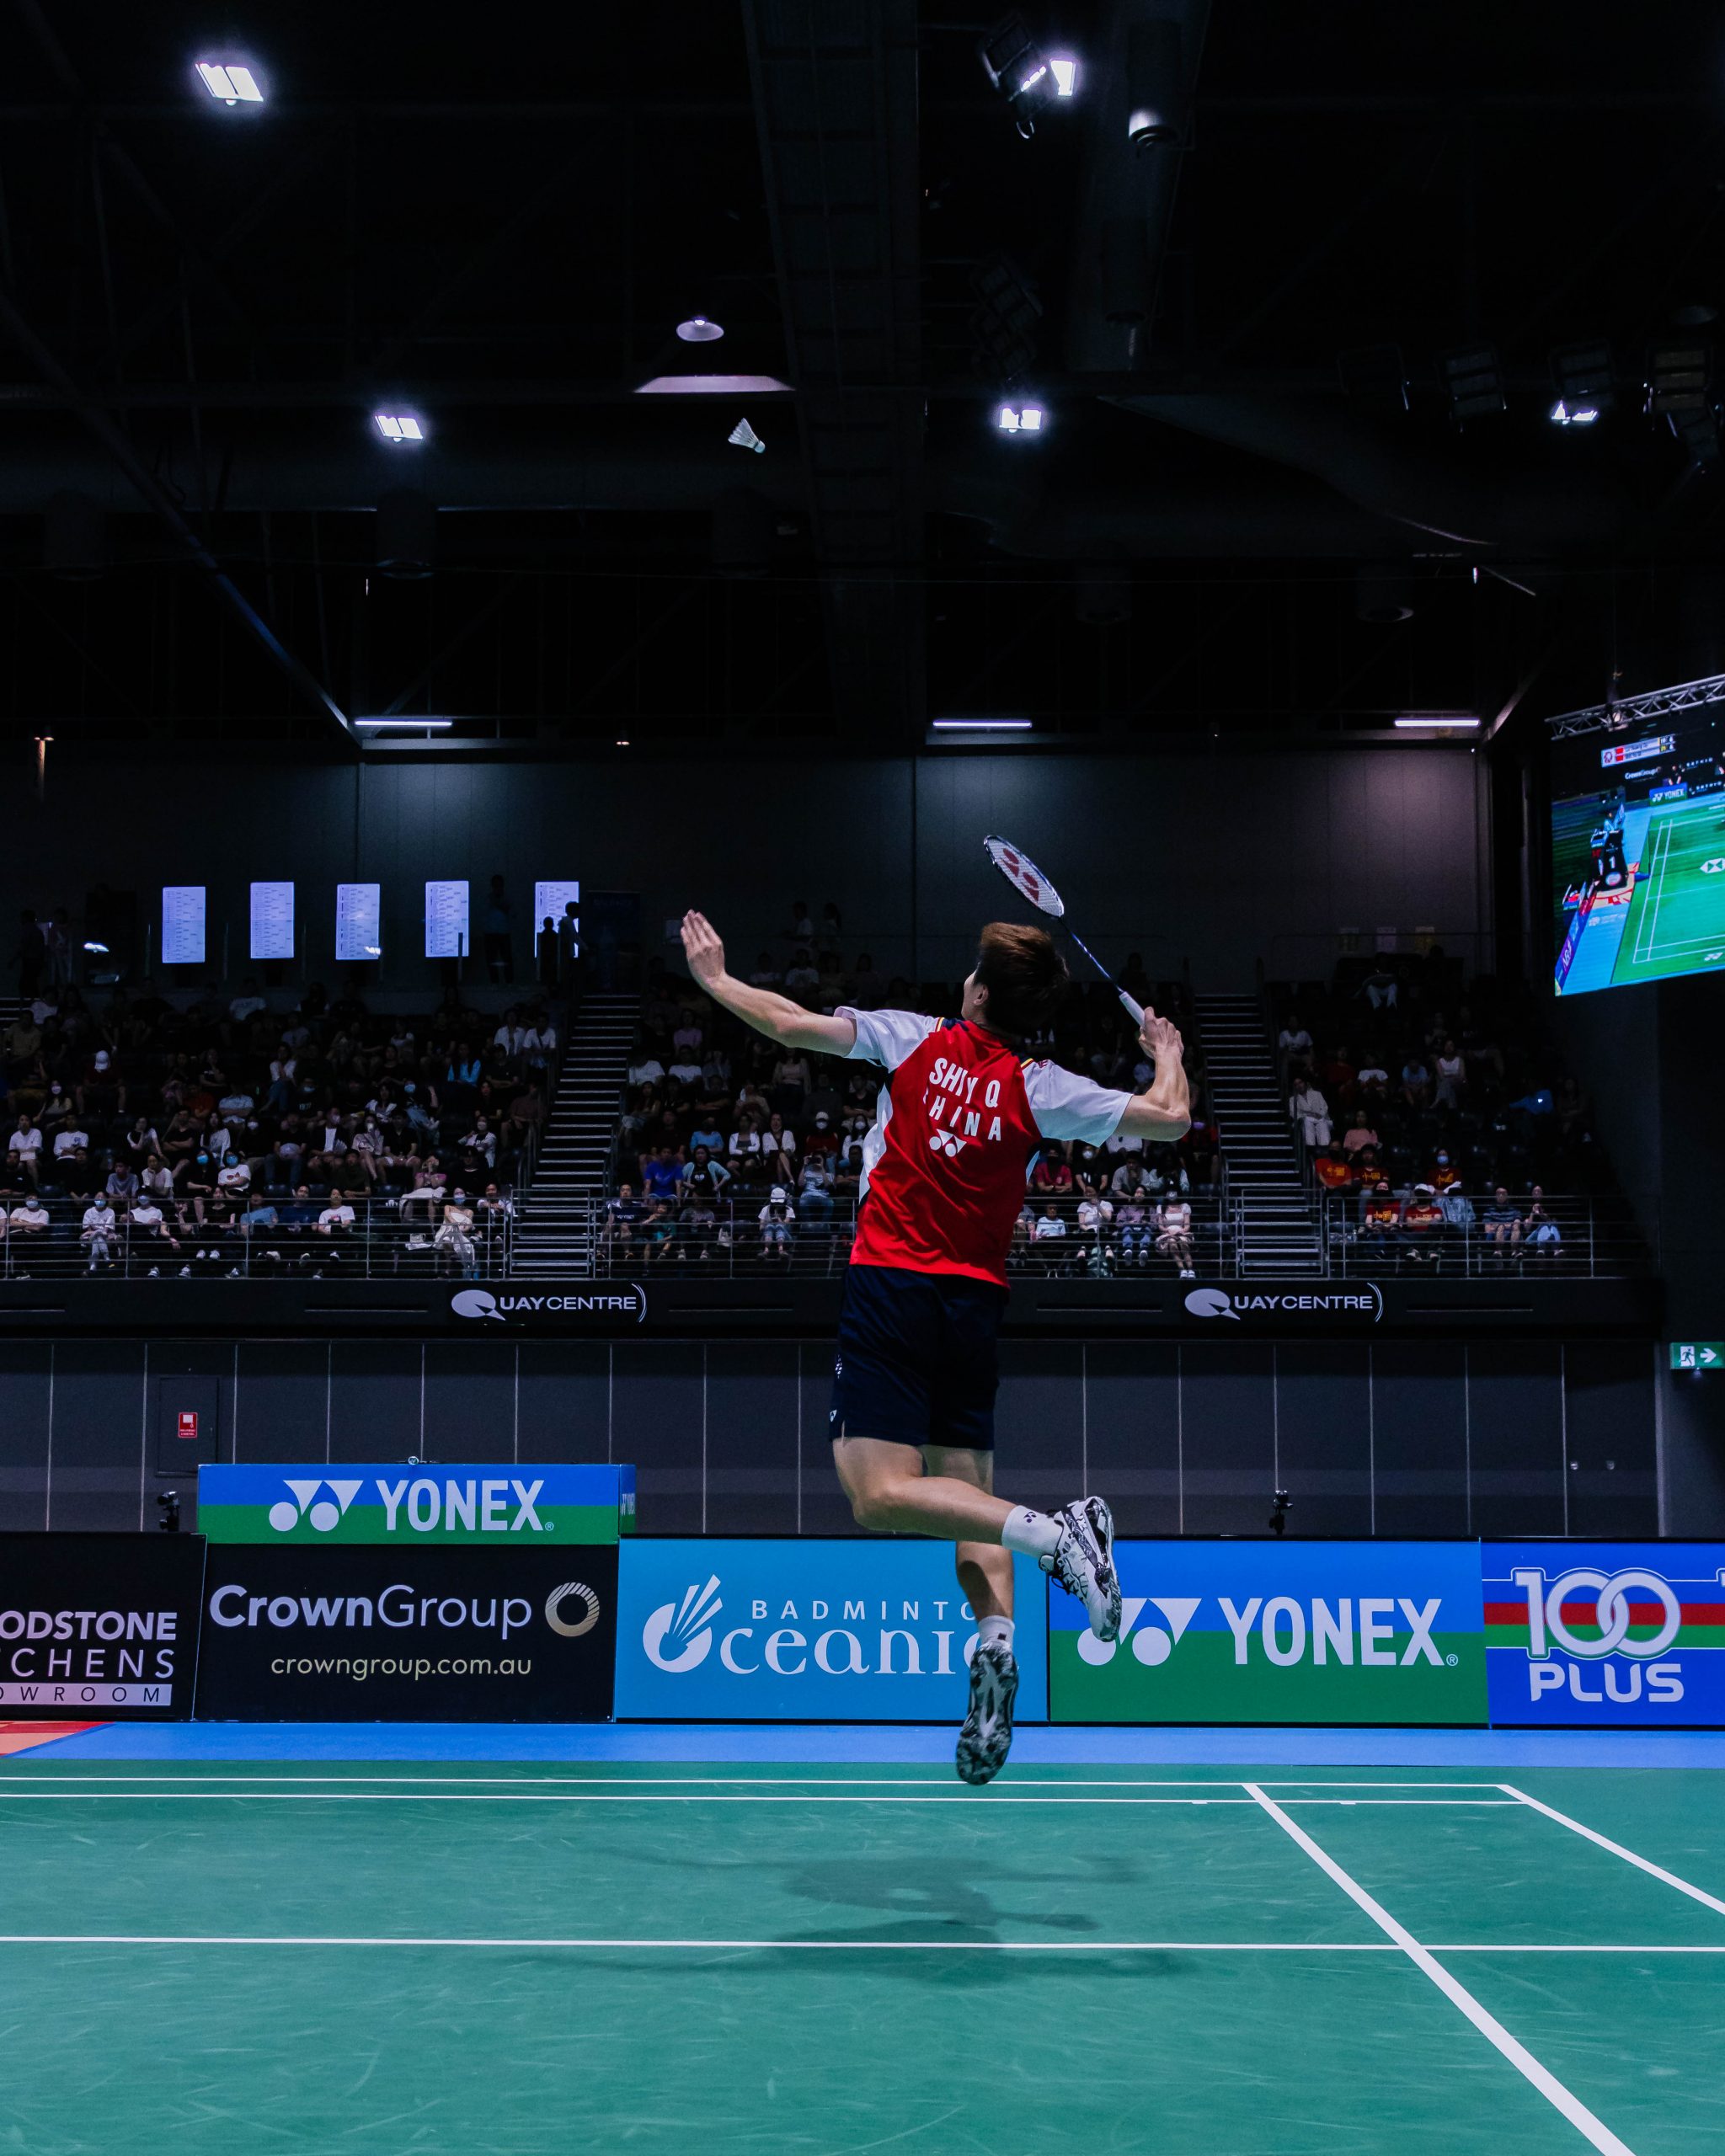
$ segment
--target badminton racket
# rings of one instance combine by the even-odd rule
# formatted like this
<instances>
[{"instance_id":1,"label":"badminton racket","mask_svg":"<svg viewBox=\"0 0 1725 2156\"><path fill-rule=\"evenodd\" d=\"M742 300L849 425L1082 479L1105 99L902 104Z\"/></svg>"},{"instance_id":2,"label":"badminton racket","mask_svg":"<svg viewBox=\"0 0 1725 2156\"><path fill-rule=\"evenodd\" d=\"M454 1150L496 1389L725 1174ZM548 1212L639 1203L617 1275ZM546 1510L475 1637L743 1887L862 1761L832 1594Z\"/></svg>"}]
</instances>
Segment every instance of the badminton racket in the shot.
<instances>
[{"instance_id":1,"label":"badminton racket","mask_svg":"<svg viewBox=\"0 0 1725 2156\"><path fill-rule=\"evenodd\" d=\"M1042 913L1061 922L1066 935L1114 990L1136 1029L1143 1027L1145 1010L1123 987L1066 921L1064 904L1053 883L1021 848L997 835L985 838L985 848L991 862L1023 899Z\"/></svg>"}]
</instances>

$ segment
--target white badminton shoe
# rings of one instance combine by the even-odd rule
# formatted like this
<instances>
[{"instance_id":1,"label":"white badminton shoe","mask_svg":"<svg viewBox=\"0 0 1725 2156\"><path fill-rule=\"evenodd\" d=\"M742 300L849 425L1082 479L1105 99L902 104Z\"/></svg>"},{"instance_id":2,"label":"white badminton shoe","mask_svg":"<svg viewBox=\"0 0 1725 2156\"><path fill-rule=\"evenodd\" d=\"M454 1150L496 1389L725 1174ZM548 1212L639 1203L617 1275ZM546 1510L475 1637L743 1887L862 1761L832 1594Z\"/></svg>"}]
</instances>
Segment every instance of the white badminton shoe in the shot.
<instances>
[{"instance_id":1,"label":"white badminton shoe","mask_svg":"<svg viewBox=\"0 0 1725 2156\"><path fill-rule=\"evenodd\" d=\"M1113 1560L1114 1523L1110 1508L1102 1498L1089 1497L1061 1508L1052 1515L1063 1529L1055 1550L1040 1556L1039 1564L1064 1589L1084 1605L1091 1632L1103 1642L1118 1639L1122 1614L1120 1588Z\"/></svg>"},{"instance_id":2,"label":"white badminton shoe","mask_svg":"<svg viewBox=\"0 0 1725 2156\"><path fill-rule=\"evenodd\" d=\"M955 1764L959 1779L969 1785L978 1785L990 1782L1005 1764L1012 1742L1013 1708L1018 1684L1017 1665L1011 1650L1001 1643L978 1645L971 1661L969 1709L957 1744Z\"/></svg>"}]
</instances>

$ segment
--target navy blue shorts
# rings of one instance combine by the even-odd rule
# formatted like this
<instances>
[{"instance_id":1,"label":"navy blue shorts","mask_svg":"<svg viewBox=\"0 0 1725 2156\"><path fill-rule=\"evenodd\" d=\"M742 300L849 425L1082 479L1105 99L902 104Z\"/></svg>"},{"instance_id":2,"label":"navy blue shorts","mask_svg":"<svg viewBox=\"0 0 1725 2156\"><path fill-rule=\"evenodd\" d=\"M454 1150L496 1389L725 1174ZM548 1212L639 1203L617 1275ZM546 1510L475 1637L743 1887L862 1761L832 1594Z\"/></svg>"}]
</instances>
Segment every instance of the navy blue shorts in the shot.
<instances>
[{"instance_id":1,"label":"navy blue shorts","mask_svg":"<svg viewBox=\"0 0 1725 2156\"><path fill-rule=\"evenodd\" d=\"M966 1277L852 1263L847 1269L839 1322L830 1422L832 1433L907 1444L992 1450L994 1406L998 1381L996 1336L1008 1294L1003 1287Z\"/></svg>"}]
</instances>

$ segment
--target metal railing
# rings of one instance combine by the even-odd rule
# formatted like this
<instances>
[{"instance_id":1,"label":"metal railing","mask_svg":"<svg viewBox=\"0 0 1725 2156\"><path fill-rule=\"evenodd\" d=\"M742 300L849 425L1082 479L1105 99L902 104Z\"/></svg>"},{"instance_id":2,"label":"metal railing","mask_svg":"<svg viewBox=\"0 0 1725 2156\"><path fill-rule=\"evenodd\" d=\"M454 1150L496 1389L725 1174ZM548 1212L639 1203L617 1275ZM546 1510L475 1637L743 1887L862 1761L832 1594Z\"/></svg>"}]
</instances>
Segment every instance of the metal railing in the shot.
<instances>
[{"instance_id":1,"label":"metal railing","mask_svg":"<svg viewBox=\"0 0 1725 2156\"><path fill-rule=\"evenodd\" d=\"M444 1202L430 1198L350 1198L353 1223L320 1223L328 1199L296 1200L259 1196L230 1211L207 1210L200 1220L189 1206L165 1206L160 1225L134 1222L129 1209L116 1210L113 1229L84 1226L85 1205L77 1200L45 1199L44 1225L19 1223L22 1201L13 1201L0 1240L0 1279L61 1278L269 1279L301 1276L373 1279L403 1277L498 1277L508 1272L514 1226L512 1202L492 1212L474 1208L471 1229L446 1220Z\"/></svg>"},{"instance_id":2,"label":"metal railing","mask_svg":"<svg viewBox=\"0 0 1725 2156\"><path fill-rule=\"evenodd\" d=\"M1512 1219L1487 1217L1499 1210L1490 1196L1451 1199L1440 1221L1407 1225L1401 1219L1378 1227L1366 1221L1363 1198L1355 1193L1324 1193L1318 1202L1326 1273L1336 1278L1382 1276L1401 1273L1486 1278L1509 1275L1596 1278L1646 1274L1656 1269L1656 1253L1622 1203L1584 1196L1543 1194L1537 1207L1527 1196L1511 1197L1500 1211Z\"/></svg>"},{"instance_id":3,"label":"metal railing","mask_svg":"<svg viewBox=\"0 0 1725 2156\"><path fill-rule=\"evenodd\" d=\"M848 1196L809 1205L808 1193L777 1208L759 1195L708 1203L641 1201L624 1209L614 1201L590 1201L586 1238L592 1273L601 1277L636 1277L647 1271L698 1269L706 1277L832 1276L848 1262L856 1229L857 1201ZM1230 1270L1224 1207L1218 1192L1207 1188L1191 1193L1192 1222L1185 1244L1158 1230L1152 1203L1136 1213L1129 1203L1111 1203L1107 1217L1097 1217L1077 1196L1032 1194L1014 1234L1007 1260L1008 1273L1029 1277L1130 1277L1151 1273L1176 1276L1182 1267L1213 1275Z\"/></svg>"}]
</instances>

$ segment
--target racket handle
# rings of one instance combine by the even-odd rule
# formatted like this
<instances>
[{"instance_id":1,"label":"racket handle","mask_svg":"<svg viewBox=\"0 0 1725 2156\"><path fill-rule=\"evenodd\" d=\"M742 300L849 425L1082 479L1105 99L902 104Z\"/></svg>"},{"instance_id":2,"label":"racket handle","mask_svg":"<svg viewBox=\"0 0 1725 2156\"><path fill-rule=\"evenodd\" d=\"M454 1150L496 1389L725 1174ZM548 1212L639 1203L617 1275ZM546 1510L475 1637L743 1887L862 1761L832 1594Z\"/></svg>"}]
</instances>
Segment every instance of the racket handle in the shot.
<instances>
[{"instance_id":1,"label":"racket handle","mask_svg":"<svg viewBox=\"0 0 1725 2156\"><path fill-rule=\"evenodd\" d=\"M1120 1002L1133 1022L1135 1028L1141 1028L1145 1017L1144 1008L1123 989L1117 988L1117 992Z\"/></svg>"}]
</instances>

